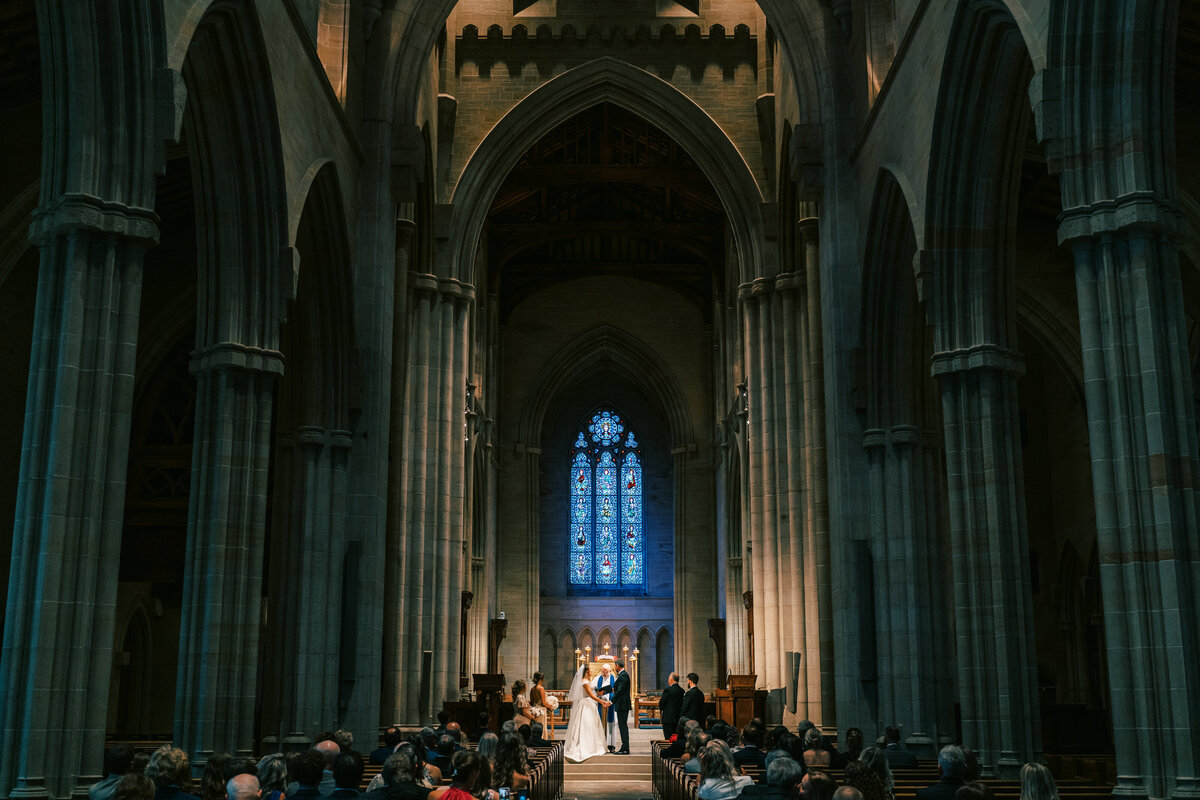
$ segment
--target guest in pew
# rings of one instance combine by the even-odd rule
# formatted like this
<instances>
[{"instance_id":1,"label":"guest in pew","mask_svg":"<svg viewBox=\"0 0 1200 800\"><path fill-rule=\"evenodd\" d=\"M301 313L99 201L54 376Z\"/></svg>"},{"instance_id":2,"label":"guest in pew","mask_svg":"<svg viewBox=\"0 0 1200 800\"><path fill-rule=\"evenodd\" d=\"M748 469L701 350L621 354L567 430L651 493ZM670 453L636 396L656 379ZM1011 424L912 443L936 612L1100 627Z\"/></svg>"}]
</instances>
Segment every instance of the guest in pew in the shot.
<instances>
[{"instance_id":1,"label":"guest in pew","mask_svg":"<svg viewBox=\"0 0 1200 800\"><path fill-rule=\"evenodd\" d=\"M527 755L527 749L518 734L507 734L500 739L495 759L495 766L492 778L492 788L508 787L515 790L526 788L530 785L530 771Z\"/></svg>"},{"instance_id":2,"label":"guest in pew","mask_svg":"<svg viewBox=\"0 0 1200 800\"><path fill-rule=\"evenodd\" d=\"M844 769L844 784L850 786L861 792L862 800L889 800L889 794L878 773L863 761L856 760L847 763Z\"/></svg>"},{"instance_id":3,"label":"guest in pew","mask_svg":"<svg viewBox=\"0 0 1200 800\"><path fill-rule=\"evenodd\" d=\"M452 757L456 751L456 743L453 737L449 734L444 734L438 737L436 751L438 756L434 763L444 776L450 774Z\"/></svg>"},{"instance_id":4,"label":"guest in pew","mask_svg":"<svg viewBox=\"0 0 1200 800\"><path fill-rule=\"evenodd\" d=\"M163 745L152 754L145 773L153 782L155 787L154 800L200 800L197 796L187 792L190 782L190 765L187 755L181 750L168 745Z\"/></svg>"},{"instance_id":5,"label":"guest in pew","mask_svg":"<svg viewBox=\"0 0 1200 800\"><path fill-rule=\"evenodd\" d=\"M390 726L384 731L383 738L383 745L371 751L369 758L370 763L380 765L384 764L388 757L394 753L396 748L403 739L400 729L394 726Z\"/></svg>"},{"instance_id":6,"label":"guest in pew","mask_svg":"<svg viewBox=\"0 0 1200 800\"><path fill-rule=\"evenodd\" d=\"M437 746L437 735L435 731L432 727L426 726L420 732L420 737L424 750L422 754L423 760L427 763L436 763L438 757Z\"/></svg>"},{"instance_id":7,"label":"guest in pew","mask_svg":"<svg viewBox=\"0 0 1200 800\"><path fill-rule=\"evenodd\" d=\"M814 726L806 731L804 738L803 762L808 767L829 767L832 759L830 751L822 747L822 734L820 728Z\"/></svg>"},{"instance_id":8,"label":"guest in pew","mask_svg":"<svg viewBox=\"0 0 1200 800\"><path fill-rule=\"evenodd\" d=\"M1036 763L1028 763L1020 770L1021 794L1020 800L1059 800L1056 783L1050 770L1044 765Z\"/></svg>"},{"instance_id":9,"label":"guest in pew","mask_svg":"<svg viewBox=\"0 0 1200 800\"><path fill-rule=\"evenodd\" d=\"M784 735L788 734L788 730L783 726L776 726L769 730L764 738L763 749L767 752L780 748L779 742Z\"/></svg>"},{"instance_id":10,"label":"guest in pew","mask_svg":"<svg viewBox=\"0 0 1200 800\"><path fill-rule=\"evenodd\" d=\"M843 754L844 760L843 767L850 762L857 760L864 748L865 744L864 735L862 730L856 727L851 727L847 729L845 739L845 746Z\"/></svg>"},{"instance_id":11,"label":"guest in pew","mask_svg":"<svg viewBox=\"0 0 1200 800\"><path fill-rule=\"evenodd\" d=\"M955 793L954 800L990 800L991 796L991 792L988 786L980 782L974 781L969 781L962 784Z\"/></svg>"},{"instance_id":12,"label":"guest in pew","mask_svg":"<svg viewBox=\"0 0 1200 800\"><path fill-rule=\"evenodd\" d=\"M900 729L894 725L885 727L884 738L884 753L891 768L915 768L919 766L916 756L900 743Z\"/></svg>"},{"instance_id":13,"label":"guest in pew","mask_svg":"<svg viewBox=\"0 0 1200 800\"><path fill-rule=\"evenodd\" d=\"M818 771L808 771L802 780L800 797L804 800L831 800L838 787L835 781L826 773Z\"/></svg>"},{"instance_id":14,"label":"guest in pew","mask_svg":"<svg viewBox=\"0 0 1200 800\"><path fill-rule=\"evenodd\" d=\"M765 755L767 763L764 783L750 785L743 788L739 798L758 798L762 800L789 800L796 797L797 791L804 774L804 767L781 750L774 750Z\"/></svg>"},{"instance_id":15,"label":"guest in pew","mask_svg":"<svg viewBox=\"0 0 1200 800\"><path fill-rule=\"evenodd\" d=\"M477 751L483 756L490 761L494 761L499 745L499 738L495 733L488 732L481 737L477 746Z\"/></svg>"},{"instance_id":16,"label":"guest in pew","mask_svg":"<svg viewBox=\"0 0 1200 800\"><path fill-rule=\"evenodd\" d=\"M352 749L346 749L339 754L333 765L333 771L335 783L335 789L330 800L356 800L359 796L358 789L361 783L365 765L362 755Z\"/></svg>"},{"instance_id":17,"label":"guest in pew","mask_svg":"<svg viewBox=\"0 0 1200 800\"><path fill-rule=\"evenodd\" d=\"M684 772L688 774L701 774L702 767L699 755L703 749L713 738L708 734L703 732L697 727L691 731L688 738L687 751L683 765Z\"/></svg>"},{"instance_id":18,"label":"guest in pew","mask_svg":"<svg viewBox=\"0 0 1200 800\"><path fill-rule=\"evenodd\" d=\"M262 793L260 784L255 775L248 773L238 773L227 781L225 793L226 800L259 800Z\"/></svg>"},{"instance_id":19,"label":"guest in pew","mask_svg":"<svg viewBox=\"0 0 1200 800\"><path fill-rule=\"evenodd\" d=\"M454 741L456 751L464 748L468 741L462 730L461 725L457 722L449 722L445 727L445 734L450 736Z\"/></svg>"},{"instance_id":20,"label":"guest in pew","mask_svg":"<svg viewBox=\"0 0 1200 800\"><path fill-rule=\"evenodd\" d=\"M292 800L316 800L322 797L320 787L322 783L326 764L325 758L318 750L311 749L298 754L289 765L288 771L293 779L286 792L286 796Z\"/></svg>"},{"instance_id":21,"label":"guest in pew","mask_svg":"<svg viewBox=\"0 0 1200 800\"><path fill-rule=\"evenodd\" d=\"M966 765L963 777L965 782L978 781L980 777L981 767L978 756L970 747L963 745L961 748L963 752Z\"/></svg>"},{"instance_id":22,"label":"guest in pew","mask_svg":"<svg viewBox=\"0 0 1200 800\"><path fill-rule=\"evenodd\" d=\"M703 730L711 735L714 729L721 721L714 715L711 714L706 716L705 721L703 726Z\"/></svg>"},{"instance_id":23,"label":"guest in pew","mask_svg":"<svg viewBox=\"0 0 1200 800\"><path fill-rule=\"evenodd\" d=\"M113 794L113 800L153 800L156 791L153 781L141 773L131 771L123 776L114 789Z\"/></svg>"},{"instance_id":24,"label":"guest in pew","mask_svg":"<svg viewBox=\"0 0 1200 800\"><path fill-rule=\"evenodd\" d=\"M531 733L528 742L529 746L535 748L548 747L553 744L552 740L544 738L545 729L541 722L535 722L530 725Z\"/></svg>"},{"instance_id":25,"label":"guest in pew","mask_svg":"<svg viewBox=\"0 0 1200 800\"><path fill-rule=\"evenodd\" d=\"M495 798L497 794L478 787L478 782L482 766L482 757L475 751L463 750L455 753L453 760L454 777L449 785L438 788L428 794L429 800L476 800L481 797Z\"/></svg>"},{"instance_id":26,"label":"guest in pew","mask_svg":"<svg viewBox=\"0 0 1200 800\"><path fill-rule=\"evenodd\" d=\"M681 717L677 725L676 736L670 745L660 751L661 758L670 759L680 758L686 751L686 738L689 730L698 727L698 723L686 717Z\"/></svg>"},{"instance_id":27,"label":"guest in pew","mask_svg":"<svg viewBox=\"0 0 1200 800\"><path fill-rule=\"evenodd\" d=\"M441 784L443 777L441 770L434 765L427 762L424 757L424 748L417 737L412 737L398 748L398 752L409 752L416 765L416 776L417 782L429 788L433 788Z\"/></svg>"},{"instance_id":28,"label":"guest in pew","mask_svg":"<svg viewBox=\"0 0 1200 800\"><path fill-rule=\"evenodd\" d=\"M228 759L225 764L222 770L222 777L227 782L237 775L247 774L257 777L258 775L257 763L251 758L247 756L236 756Z\"/></svg>"},{"instance_id":29,"label":"guest in pew","mask_svg":"<svg viewBox=\"0 0 1200 800\"><path fill-rule=\"evenodd\" d=\"M804 762L803 754L804 748L802 740L794 734L786 733L779 740L778 747L786 751L794 759L803 765Z\"/></svg>"},{"instance_id":30,"label":"guest in pew","mask_svg":"<svg viewBox=\"0 0 1200 800\"><path fill-rule=\"evenodd\" d=\"M210 755L202 773L198 793L202 800L223 800L226 796L226 780L223 776L224 767L231 757L229 753L223 752L218 752Z\"/></svg>"},{"instance_id":31,"label":"guest in pew","mask_svg":"<svg viewBox=\"0 0 1200 800\"><path fill-rule=\"evenodd\" d=\"M761 769L765 767L765 753L762 749L763 732L760 722L752 719L742 730L740 746L731 748L736 766L741 767L749 766Z\"/></svg>"},{"instance_id":32,"label":"guest in pew","mask_svg":"<svg viewBox=\"0 0 1200 800\"><path fill-rule=\"evenodd\" d=\"M888 800L894 800L894 777L891 771L890 765L882 750L876 747L871 747L863 750L858 759L869 767L878 775L886 793Z\"/></svg>"},{"instance_id":33,"label":"guest in pew","mask_svg":"<svg viewBox=\"0 0 1200 800\"><path fill-rule=\"evenodd\" d=\"M287 760L282 753L275 753L264 757L258 762L256 769L259 782L262 800L282 800L285 795L285 791L288 781Z\"/></svg>"},{"instance_id":34,"label":"guest in pew","mask_svg":"<svg viewBox=\"0 0 1200 800\"><path fill-rule=\"evenodd\" d=\"M835 790L832 800L864 800L862 793L857 788L847 785L843 785Z\"/></svg>"},{"instance_id":35,"label":"guest in pew","mask_svg":"<svg viewBox=\"0 0 1200 800\"><path fill-rule=\"evenodd\" d=\"M92 785L89 789L89 800L111 800L116 787L120 781L130 770L133 762L134 752L130 747L123 745L117 745L107 750L104 756L105 777L100 781Z\"/></svg>"},{"instance_id":36,"label":"guest in pew","mask_svg":"<svg viewBox=\"0 0 1200 800\"><path fill-rule=\"evenodd\" d=\"M388 758L381 773L385 775L386 785L377 791L384 792L383 797L387 800L425 800L430 793L430 788L419 782L418 778L420 774L418 762L414 758L414 751L410 748L403 748ZM368 800L376 800L369 792Z\"/></svg>"},{"instance_id":37,"label":"guest in pew","mask_svg":"<svg viewBox=\"0 0 1200 800\"><path fill-rule=\"evenodd\" d=\"M739 796L742 790L753 783L752 779L748 776L736 774L732 756L727 745L718 739L707 743L700 753L701 777L696 796L698 800L731 800Z\"/></svg>"},{"instance_id":38,"label":"guest in pew","mask_svg":"<svg viewBox=\"0 0 1200 800\"><path fill-rule=\"evenodd\" d=\"M917 800L953 800L956 791L964 783L963 776L966 764L962 749L954 745L950 745L942 748L938 756L938 761L942 779L939 783L917 790L916 795Z\"/></svg>"}]
</instances>

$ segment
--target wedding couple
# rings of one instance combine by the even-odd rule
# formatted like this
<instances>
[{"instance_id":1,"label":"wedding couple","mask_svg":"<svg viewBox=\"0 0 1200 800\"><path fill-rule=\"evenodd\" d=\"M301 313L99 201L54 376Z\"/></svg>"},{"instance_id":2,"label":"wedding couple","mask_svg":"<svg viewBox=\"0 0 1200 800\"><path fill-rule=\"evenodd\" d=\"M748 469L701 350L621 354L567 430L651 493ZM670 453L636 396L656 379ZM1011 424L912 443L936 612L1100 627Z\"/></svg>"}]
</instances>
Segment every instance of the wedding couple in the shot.
<instances>
[{"instance_id":1,"label":"wedding couple","mask_svg":"<svg viewBox=\"0 0 1200 800\"><path fill-rule=\"evenodd\" d=\"M572 704L566 735L564 756L569 760L577 763L608 752L608 747L602 713L609 717L609 725L616 724L620 733L620 748L616 754L629 754L628 716L631 709L630 678L621 659L614 662L617 672L615 678L599 680L600 686L593 685L587 663L581 666L574 677L568 697Z\"/></svg>"}]
</instances>

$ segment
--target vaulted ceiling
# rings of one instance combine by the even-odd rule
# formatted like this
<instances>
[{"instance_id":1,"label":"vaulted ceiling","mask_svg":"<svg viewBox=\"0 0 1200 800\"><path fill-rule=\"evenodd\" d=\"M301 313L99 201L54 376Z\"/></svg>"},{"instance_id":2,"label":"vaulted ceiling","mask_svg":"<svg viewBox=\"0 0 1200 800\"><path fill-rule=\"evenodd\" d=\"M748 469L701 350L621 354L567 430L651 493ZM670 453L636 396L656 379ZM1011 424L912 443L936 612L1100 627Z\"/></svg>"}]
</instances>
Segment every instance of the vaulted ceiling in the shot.
<instances>
[{"instance_id":1,"label":"vaulted ceiling","mask_svg":"<svg viewBox=\"0 0 1200 800\"><path fill-rule=\"evenodd\" d=\"M640 117L617 106L603 102L552 130L523 155L497 194L489 215L487 231L491 285L499 289L502 316L531 294L551 284L591 275L624 275L669 286L708 313L715 271L723 264L725 215L714 189L691 157L670 137Z\"/></svg>"}]
</instances>

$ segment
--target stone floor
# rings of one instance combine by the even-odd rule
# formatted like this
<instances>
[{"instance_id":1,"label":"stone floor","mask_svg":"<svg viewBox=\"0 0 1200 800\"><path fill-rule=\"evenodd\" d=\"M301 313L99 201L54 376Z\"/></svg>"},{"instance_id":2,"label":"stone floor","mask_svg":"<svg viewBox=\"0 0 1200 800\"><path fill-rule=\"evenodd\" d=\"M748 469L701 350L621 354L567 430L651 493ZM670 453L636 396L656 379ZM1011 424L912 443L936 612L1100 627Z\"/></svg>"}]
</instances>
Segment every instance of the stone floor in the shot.
<instances>
[{"instance_id":1,"label":"stone floor","mask_svg":"<svg viewBox=\"0 0 1200 800\"><path fill-rule=\"evenodd\" d=\"M652 798L650 741L661 737L661 730L630 728L630 756L607 755L594 758L580 764L567 763L565 769L564 800L640 800Z\"/></svg>"}]
</instances>

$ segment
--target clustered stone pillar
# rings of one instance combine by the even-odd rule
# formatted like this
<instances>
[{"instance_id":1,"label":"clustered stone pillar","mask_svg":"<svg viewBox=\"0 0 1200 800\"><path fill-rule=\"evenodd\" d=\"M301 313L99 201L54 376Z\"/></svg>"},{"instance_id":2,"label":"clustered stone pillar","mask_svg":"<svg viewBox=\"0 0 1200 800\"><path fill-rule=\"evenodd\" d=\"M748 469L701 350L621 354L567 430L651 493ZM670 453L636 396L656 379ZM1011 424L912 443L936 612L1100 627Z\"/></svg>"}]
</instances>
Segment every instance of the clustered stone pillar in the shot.
<instances>
[{"instance_id":1,"label":"clustered stone pillar","mask_svg":"<svg viewBox=\"0 0 1200 800\"><path fill-rule=\"evenodd\" d=\"M175 712L175 743L193 756L194 766L202 766L213 752L227 751L239 755L251 755L256 699L268 474L270 458L272 410L276 383L284 368L280 353L225 341L196 351L190 367L197 380L196 414Z\"/></svg>"},{"instance_id":2,"label":"clustered stone pillar","mask_svg":"<svg viewBox=\"0 0 1200 800\"><path fill-rule=\"evenodd\" d=\"M950 631L945 615L949 593L945 585L944 546L948 544L940 534L939 516L943 507L942 494L941 454L931 435L910 424L898 424L886 429L868 429L863 437L869 466L869 538L874 569L874 608L879 719L884 724L904 724L905 744L922 758L933 758L941 736L953 736L953 682Z\"/></svg>"},{"instance_id":3,"label":"clustered stone pillar","mask_svg":"<svg viewBox=\"0 0 1200 800\"><path fill-rule=\"evenodd\" d=\"M1200 631L1200 543L1196 487L1200 475L1194 395L1179 263L1169 207L1133 195L1127 200L1066 213L1059 236L1074 252L1094 491L1118 781L1114 794L1129 797L1200 797L1200 738L1196 726L1196 711L1200 706L1200 664L1196 657Z\"/></svg>"},{"instance_id":4,"label":"clustered stone pillar","mask_svg":"<svg viewBox=\"0 0 1200 800\"><path fill-rule=\"evenodd\" d=\"M0 691L4 739L0 749L0 796L66 797L100 778L86 773L83 764L97 765L104 747L113 649L117 587L144 251L157 240L158 228L152 213L82 195L66 195L37 211L30 233L41 253L2 655L0 659Z\"/></svg>"},{"instance_id":5,"label":"clustered stone pillar","mask_svg":"<svg viewBox=\"0 0 1200 800\"><path fill-rule=\"evenodd\" d=\"M805 228L807 246L802 271L756 280L739 288L743 311L749 411L748 435L751 583L759 602L755 610L754 660L767 689L786 688L786 711L821 725L834 725L829 578L830 564L824 454L823 378L821 373L819 288L808 286L816 277L819 262L814 225Z\"/></svg>"},{"instance_id":6,"label":"clustered stone pillar","mask_svg":"<svg viewBox=\"0 0 1200 800\"><path fill-rule=\"evenodd\" d=\"M947 464L948 499L952 553L958 689L962 712L963 741L977 750L987 773L994 769L998 778L1015 778L1020 767L1040 754L1040 727L1033 638L1033 622L1016 383L1024 368L1020 355L992 344L934 354L931 367L941 390Z\"/></svg>"},{"instance_id":7,"label":"clustered stone pillar","mask_svg":"<svg viewBox=\"0 0 1200 800\"><path fill-rule=\"evenodd\" d=\"M389 582L396 581L400 590L397 603L386 608L385 627L393 668L384 678L396 687L393 719L404 722L429 721L445 701L458 699L459 638L457 626L445 622L454 618L466 577L467 543L464 526L465 397L474 289L455 280L421 274L410 276L411 320L403 411L404 426L399 476L404 513L389 532Z\"/></svg>"}]
</instances>

